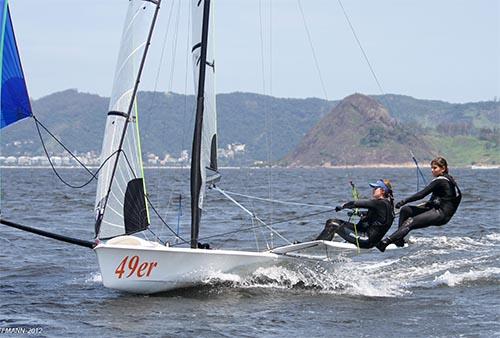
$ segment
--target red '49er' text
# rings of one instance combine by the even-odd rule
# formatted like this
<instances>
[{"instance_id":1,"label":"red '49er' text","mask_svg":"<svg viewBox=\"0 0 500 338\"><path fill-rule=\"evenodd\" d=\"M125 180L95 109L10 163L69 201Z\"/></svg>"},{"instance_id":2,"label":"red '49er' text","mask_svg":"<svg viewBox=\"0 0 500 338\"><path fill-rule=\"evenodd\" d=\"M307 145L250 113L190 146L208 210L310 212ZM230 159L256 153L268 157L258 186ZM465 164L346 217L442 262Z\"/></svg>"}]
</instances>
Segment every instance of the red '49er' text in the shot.
<instances>
[{"instance_id":1,"label":"red '49er' text","mask_svg":"<svg viewBox=\"0 0 500 338\"><path fill-rule=\"evenodd\" d=\"M122 261L119 264L115 271L115 273L120 280L122 277L127 278L134 276L140 278L145 277L149 277L154 269L159 264L155 261L147 262L140 262L139 256L135 255L129 258L129 256L124 257Z\"/></svg>"}]
</instances>

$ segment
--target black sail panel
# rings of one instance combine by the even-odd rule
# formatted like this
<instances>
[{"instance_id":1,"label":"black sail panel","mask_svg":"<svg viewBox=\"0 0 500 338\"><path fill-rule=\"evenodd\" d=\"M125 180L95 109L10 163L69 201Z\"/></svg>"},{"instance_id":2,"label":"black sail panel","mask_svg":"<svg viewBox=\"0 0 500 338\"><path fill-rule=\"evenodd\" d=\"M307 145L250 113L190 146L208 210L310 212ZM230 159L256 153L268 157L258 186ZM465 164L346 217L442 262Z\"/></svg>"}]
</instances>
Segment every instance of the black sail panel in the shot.
<instances>
[{"instance_id":1,"label":"black sail panel","mask_svg":"<svg viewBox=\"0 0 500 338\"><path fill-rule=\"evenodd\" d=\"M218 169L217 162L217 136L215 135L213 135L211 142L210 162L210 168L215 171L219 170Z\"/></svg>"},{"instance_id":2,"label":"black sail panel","mask_svg":"<svg viewBox=\"0 0 500 338\"><path fill-rule=\"evenodd\" d=\"M144 187L144 183L142 178L137 178L128 182L125 194L124 205L123 209L125 228L125 233L128 234L134 233L139 231L147 229L149 224L148 219L148 213L146 207Z\"/></svg>"}]
</instances>

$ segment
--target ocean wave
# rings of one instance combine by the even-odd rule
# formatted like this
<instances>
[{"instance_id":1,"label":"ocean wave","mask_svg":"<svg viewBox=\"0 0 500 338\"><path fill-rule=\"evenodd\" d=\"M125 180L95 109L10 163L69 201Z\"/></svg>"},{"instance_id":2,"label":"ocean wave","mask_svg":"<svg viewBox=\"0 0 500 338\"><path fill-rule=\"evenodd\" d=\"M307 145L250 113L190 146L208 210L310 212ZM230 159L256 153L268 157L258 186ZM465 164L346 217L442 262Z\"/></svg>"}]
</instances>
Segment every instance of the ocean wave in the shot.
<instances>
[{"instance_id":1,"label":"ocean wave","mask_svg":"<svg viewBox=\"0 0 500 338\"><path fill-rule=\"evenodd\" d=\"M311 267L303 265L262 267L257 269L250 275L242 278L238 275L216 272L203 282L215 287L219 286L224 287L249 288L302 290L330 294L375 297L396 297L410 293L399 284L390 283L384 278L379 278L378 272L374 274L370 269L377 270L371 265L346 263L337 265L333 270L319 265ZM395 261L380 262L379 267L392 265Z\"/></svg>"},{"instance_id":2,"label":"ocean wave","mask_svg":"<svg viewBox=\"0 0 500 338\"><path fill-rule=\"evenodd\" d=\"M496 241L496 242L500 241L500 233L491 233L493 234L489 234L485 236L485 238L492 241Z\"/></svg>"},{"instance_id":3,"label":"ocean wave","mask_svg":"<svg viewBox=\"0 0 500 338\"><path fill-rule=\"evenodd\" d=\"M409 238L409 243L424 246L431 248L438 247L442 249L467 250L494 246L498 243L491 242L500 240L500 235L496 234L491 234L479 239L474 239L467 236L459 237L461 236L455 237L442 236L430 237L413 237L413 236Z\"/></svg>"},{"instance_id":4,"label":"ocean wave","mask_svg":"<svg viewBox=\"0 0 500 338\"><path fill-rule=\"evenodd\" d=\"M483 280L488 280L493 276L496 280L500 274L500 268L491 268L479 271L473 270L463 273L452 273L448 271L434 279L434 283L437 285L446 285L451 287L459 285L468 282Z\"/></svg>"},{"instance_id":5,"label":"ocean wave","mask_svg":"<svg viewBox=\"0 0 500 338\"><path fill-rule=\"evenodd\" d=\"M500 268L488 268L484 270L472 270L472 269L467 272L462 272L454 273L447 271L440 275L435 277L434 280L423 285L423 286L432 287L446 286L453 287L473 282L494 280L498 280L500 273Z\"/></svg>"},{"instance_id":6,"label":"ocean wave","mask_svg":"<svg viewBox=\"0 0 500 338\"><path fill-rule=\"evenodd\" d=\"M100 273L96 272L92 272L88 278L86 280L85 278L85 283L102 283L102 275Z\"/></svg>"}]
</instances>

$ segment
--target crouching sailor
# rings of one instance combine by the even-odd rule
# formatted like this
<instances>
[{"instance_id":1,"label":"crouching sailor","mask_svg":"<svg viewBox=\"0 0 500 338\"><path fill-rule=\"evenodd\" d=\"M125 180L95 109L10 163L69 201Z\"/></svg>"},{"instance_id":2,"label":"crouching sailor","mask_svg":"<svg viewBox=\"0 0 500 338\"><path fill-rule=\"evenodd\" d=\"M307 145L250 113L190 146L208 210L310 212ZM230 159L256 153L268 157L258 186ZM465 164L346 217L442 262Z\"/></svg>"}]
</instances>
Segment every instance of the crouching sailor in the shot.
<instances>
[{"instance_id":1,"label":"crouching sailor","mask_svg":"<svg viewBox=\"0 0 500 338\"><path fill-rule=\"evenodd\" d=\"M362 213L360 220L356 225L350 222L337 219L329 219L326 223L324 229L316 239L319 240L332 240L336 233L345 240L362 248L368 249L374 247L383 237L392 225L394 218L394 212L392 188L391 184L389 180L379 180L375 183L369 183L373 190L372 195L372 199L366 200L351 201L335 208L337 212L343 209L365 208L368 211Z\"/></svg>"},{"instance_id":2,"label":"crouching sailor","mask_svg":"<svg viewBox=\"0 0 500 338\"><path fill-rule=\"evenodd\" d=\"M447 162L443 157L438 157L431 161L431 166L432 174L435 178L422 190L396 204L396 208L401 208L399 219L399 226L398 230L380 242L377 247L382 253L389 244L394 243L398 246L404 246L404 238L411 230L423 228L433 225L438 226L448 223L456 211L461 200L461 193L453 177L448 174L448 167ZM419 200L432 193L430 200L423 205L413 206L402 206L410 202Z\"/></svg>"}]
</instances>

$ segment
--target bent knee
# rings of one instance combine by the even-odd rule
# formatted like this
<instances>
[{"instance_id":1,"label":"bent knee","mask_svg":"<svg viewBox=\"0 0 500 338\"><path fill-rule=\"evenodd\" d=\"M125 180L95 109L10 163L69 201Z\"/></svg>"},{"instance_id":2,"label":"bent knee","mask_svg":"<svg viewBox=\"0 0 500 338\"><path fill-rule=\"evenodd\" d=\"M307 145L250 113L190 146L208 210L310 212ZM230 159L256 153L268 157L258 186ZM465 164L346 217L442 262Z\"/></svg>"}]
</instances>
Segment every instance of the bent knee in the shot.
<instances>
[{"instance_id":1,"label":"bent knee","mask_svg":"<svg viewBox=\"0 0 500 338\"><path fill-rule=\"evenodd\" d=\"M400 215L401 213L406 214L412 214L413 212L413 208L412 210L411 206L406 205L406 206L401 207L400 211Z\"/></svg>"},{"instance_id":2,"label":"bent knee","mask_svg":"<svg viewBox=\"0 0 500 338\"><path fill-rule=\"evenodd\" d=\"M341 221L338 219L328 219L326 222L325 226L330 226L337 227L339 226Z\"/></svg>"}]
</instances>

